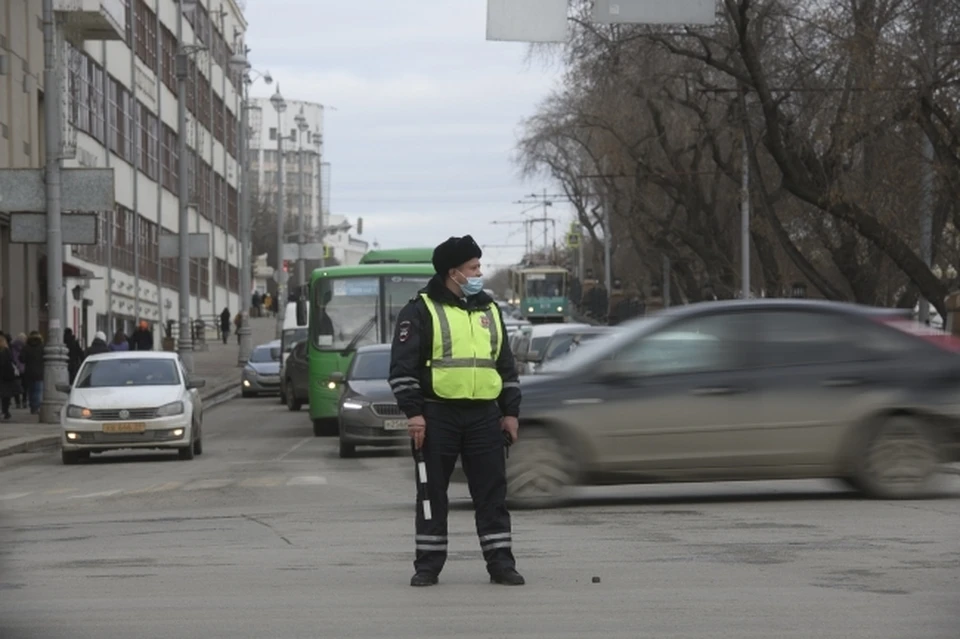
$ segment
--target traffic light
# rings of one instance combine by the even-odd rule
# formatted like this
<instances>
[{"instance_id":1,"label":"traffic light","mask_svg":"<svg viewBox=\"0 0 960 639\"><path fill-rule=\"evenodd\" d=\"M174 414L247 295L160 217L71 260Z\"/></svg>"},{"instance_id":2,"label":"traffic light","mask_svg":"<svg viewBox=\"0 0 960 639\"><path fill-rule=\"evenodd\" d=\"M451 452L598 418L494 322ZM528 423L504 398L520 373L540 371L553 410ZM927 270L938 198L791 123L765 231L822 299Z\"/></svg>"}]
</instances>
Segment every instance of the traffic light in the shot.
<instances>
[{"instance_id":1,"label":"traffic light","mask_svg":"<svg viewBox=\"0 0 960 639\"><path fill-rule=\"evenodd\" d=\"M357 219L356 231L358 235L362 235L363 233L363 218L361 217Z\"/></svg>"},{"instance_id":2,"label":"traffic light","mask_svg":"<svg viewBox=\"0 0 960 639\"><path fill-rule=\"evenodd\" d=\"M284 260L283 263L283 271L285 272L289 272L290 270L290 265L289 260Z\"/></svg>"},{"instance_id":3,"label":"traffic light","mask_svg":"<svg viewBox=\"0 0 960 639\"><path fill-rule=\"evenodd\" d=\"M580 245L580 237L579 233L569 233L567 236L567 244L569 248L578 248Z\"/></svg>"}]
</instances>

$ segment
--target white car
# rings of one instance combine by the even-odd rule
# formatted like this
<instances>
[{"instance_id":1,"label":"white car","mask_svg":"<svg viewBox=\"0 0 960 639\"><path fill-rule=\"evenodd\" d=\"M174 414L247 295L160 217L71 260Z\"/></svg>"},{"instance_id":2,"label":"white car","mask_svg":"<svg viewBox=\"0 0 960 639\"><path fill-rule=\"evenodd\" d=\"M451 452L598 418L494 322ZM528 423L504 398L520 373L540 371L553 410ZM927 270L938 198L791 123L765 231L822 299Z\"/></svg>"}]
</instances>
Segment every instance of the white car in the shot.
<instances>
[{"instance_id":1,"label":"white car","mask_svg":"<svg viewBox=\"0 0 960 639\"><path fill-rule=\"evenodd\" d=\"M77 374L73 385L58 384L57 389L69 395L61 414L61 451L63 464L72 464L89 457L91 452L102 452L119 449L175 449L184 461L202 453L202 403L197 389L206 385L204 380L190 379L175 352L127 351L92 355L86 358Z\"/></svg>"}]
</instances>

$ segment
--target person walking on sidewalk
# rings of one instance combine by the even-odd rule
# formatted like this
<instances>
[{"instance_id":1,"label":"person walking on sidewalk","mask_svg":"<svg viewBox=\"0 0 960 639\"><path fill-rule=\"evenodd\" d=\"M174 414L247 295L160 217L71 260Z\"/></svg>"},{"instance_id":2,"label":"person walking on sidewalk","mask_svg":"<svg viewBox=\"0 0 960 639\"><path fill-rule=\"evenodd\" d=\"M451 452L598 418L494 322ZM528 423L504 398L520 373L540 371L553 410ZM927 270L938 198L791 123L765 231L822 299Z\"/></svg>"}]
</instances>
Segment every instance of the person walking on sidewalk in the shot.
<instances>
[{"instance_id":1,"label":"person walking on sidewalk","mask_svg":"<svg viewBox=\"0 0 960 639\"><path fill-rule=\"evenodd\" d=\"M505 503L507 494L505 436L511 443L517 440L521 392L514 358L507 341L501 311L484 289L480 261L483 252L471 236L453 237L436 247L431 259L437 275L400 311L392 344L389 384L407 420L413 449L423 451L428 480L426 490L418 491L413 586L435 585L448 556L448 485L458 457L462 457L462 464L474 503L477 534L491 582L506 585L522 585L526 582L516 569L512 546L511 519ZM433 517L424 514L423 500L429 499Z\"/></svg>"},{"instance_id":2,"label":"person walking on sidewalk","mask_svg":"<svg viewBox=\"0 0 960 639\"><path fill-rule=\"evenodd\" d=\"M113 341L109 346L109 350L112 352L121 352L130 350L129 340L122 330L118 330L115 334Z\"/></svg>"},{"instance_id":3,"label":"person walking on sidewalk","mask_svg":"<svg viewBox=\"0 0 960 639\"><path fill-rule=\"evenodd\" d=\"M137 328L134 332L131 339L133 350L142 351L150 351L154 350L154 337L148 321L146 320L141 320Z\"/></svg>"},{"instance_id":4,"label":"person walking on sidewalk","mask_svg":"<svg viewBox=\"0 0 960 639\"><path fill-rule=\"evenodd\" d=\"M106 334L102 331L96 331L93 342L86 352L87 358L91 355L106 353L110 352L110 349L106 342Z\"/></svg>"},{"instance_id":5,"label":"person walking on sidewalk","mask_svg":"<svg viewBox=\"0 0 960 639\"><path fill-rule=\"evenodd\" d=\"M219 317L220 323L220 330L223 344L226 345L231 331L231 314L228 307L225 306Z\"/></svg>"},{"instance_id":6,"label":"person walking on sidewalk","mask_svg":"<svg viewBox=\"0 0 960 639\"><path fill-rule=\"evenodd\" d=\"M27 392L23 385L22 380L25 367L22 358L22 351L26 344L27 336L25 333L21 333L11 342L10 347L13 354L15 364L17 365L21 381L19 392L15 398L15 402L16 408L21 409L27 407L28 403L27 396Z\"/></svg>"},{"instance_id":7,"label":"person walking on sidewalk","mask_svg":"<svg viewBox=\"0 0 960 639\"><path fill-rule=\"evenodd\" d=\"M19 393L19 373L6 337L0 334L0 420L7 421L11 419L10 408L12 399Z\"/></svg>"},{"instance_id":8,"label":"person walking on sidewalk","mask_svg":"<svg viewBox=\"0 0 960 639\"><path fill-rule=\"evenodd\" d=\"M43 390L44 360L44 343L39 331L32 331L22 352L22 358L25 366L23 380L28 397L28 401L31 414L38 414L42 400Z\"/></svg>"}]
</instances>

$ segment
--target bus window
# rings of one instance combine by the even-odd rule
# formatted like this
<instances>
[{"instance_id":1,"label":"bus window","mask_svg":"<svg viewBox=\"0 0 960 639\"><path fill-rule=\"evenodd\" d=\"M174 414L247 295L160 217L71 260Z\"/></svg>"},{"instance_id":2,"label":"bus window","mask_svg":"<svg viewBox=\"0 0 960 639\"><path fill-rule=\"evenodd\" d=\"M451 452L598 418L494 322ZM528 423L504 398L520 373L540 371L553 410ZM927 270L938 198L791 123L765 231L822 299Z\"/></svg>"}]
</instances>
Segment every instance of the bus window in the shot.
<instances>
[{"instance_id":1,"label":"bus window","mask_svg":"<svg viewBox=\"0 0 960 639\"><path fill-rule=\"evenodd\" d=\"M317 321L314 333L316 346L321 349L339 350L380 343L379 310L379 300L380 286L378 277L362 278L353 277L322 279L316 282L314 303L317 314Z\"/></svg>"},{"instance_id":2,"label":"bus window","mask_svg":"<svg viewBox=\"0 0 960 639\"><path fill-rule=\"evenodd\" d=\"M412 299L416 297L419 291L426 286L431 278L424 276L384 276L385 294L387 309L387 319L388 325L384 333L391 340L395 330L397 316L405 305Z\"/></svg>"},{"instance_id":3,"label":"bus window","mask_svg":"<svg viewBox=\"0 0 960 639\"><path fill-rule=\"evenodd\" d=\"M526 277L526 296L531 298L550 297L563 297L565 286L563 273L541 273L539 274L528 274Z\"/></svg>"}]
</instances>

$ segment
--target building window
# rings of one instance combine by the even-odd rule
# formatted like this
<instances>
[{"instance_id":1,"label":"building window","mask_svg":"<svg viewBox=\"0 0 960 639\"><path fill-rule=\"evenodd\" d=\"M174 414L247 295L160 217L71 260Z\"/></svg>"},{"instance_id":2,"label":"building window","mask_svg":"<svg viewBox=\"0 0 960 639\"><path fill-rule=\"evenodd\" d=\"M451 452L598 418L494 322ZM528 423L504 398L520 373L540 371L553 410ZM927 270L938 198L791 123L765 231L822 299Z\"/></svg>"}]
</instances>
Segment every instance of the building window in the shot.
<instances>
[{"instance_id":1,"label":"building window","mask_svg":"<svg viewBox=\"0 0 960 639\"><path fill-rule=\"evenodd\" d=\"M104 72L102 67L91 60L88 67L89 71L90 95L90 124L89 133L98 141L102 144L106 142L105 127L105 109L104 82Z\"/></svg>"},{"instance_id":2,"label":"building window","mask_svg":"<svg viewBox=\"0 0 960 639\"><path fill-rule=\"evenodd\" d=\"M269 130L269 139L272 140L276 140L277 138L277 128L272 126Z\"/></svg>"},{"instance_id":3,"label":"building window","mask_svg":"<svg viewBox=\"0 0 960 639\"><path fill-rule=\"evenodd\" d=\"M152 180L159 181L159 122L157 118L143 103L139 104L140 112L140 127L141 141L140 156L141 170Z\"/></svg>"},{"instance_id":4,"label":"building window","mask_svg":"<svg viewBox=\"0 0 960 639\"><path fill-rule=\"evenodd\" d=\"M175 70L177 44L175 35L171 31L161 24L160 26L161 32L160 55L161 77L163 82L176 98L177 95L177 80Z\"/></svg>"},{"instance_id":5,"label":"building window","mask_svg":"<svg viewBox=\"0 0 960 639\"><path fill-rule=\"evenodd\" d=\"M136 0L136 49L137 55L152 71L157 72L157 18L155 13L149 8L144 0Z\"/></svg>"},{"instance_id":6,"label":"building window","mask_svg":"<svg viewBox=\"0 0 960 639\"><path fill-rule=\"evenodd\" d=\"M178 148L178 139L175 131L164 124L162 127L162 150L161 152L162 186L174 194L178 194L179 175Z\"/></svg>"}]
</instances>

